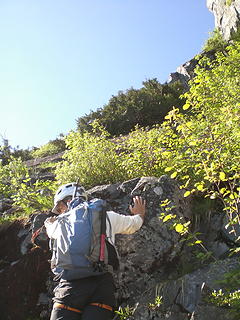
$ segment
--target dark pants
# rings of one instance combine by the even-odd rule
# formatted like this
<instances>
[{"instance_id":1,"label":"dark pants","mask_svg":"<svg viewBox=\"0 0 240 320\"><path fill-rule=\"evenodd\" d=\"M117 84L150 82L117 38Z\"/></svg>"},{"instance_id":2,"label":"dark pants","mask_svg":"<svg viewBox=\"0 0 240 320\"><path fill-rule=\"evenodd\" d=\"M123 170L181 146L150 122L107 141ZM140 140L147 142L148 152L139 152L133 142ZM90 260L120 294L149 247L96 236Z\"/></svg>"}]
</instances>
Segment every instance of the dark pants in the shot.
<instances>
[{"instance_id":1,"label":"dark pants","mask_svg":"<svg viewBox=\"0 0 240 320\"><path fill-rule=\"evenodd\" d=\"M108 273L105 274L87 278L70 281L61 281L54 291L54 295L53 302L62 304L71 308L73 308L83 311L80 313L70 310L63 309L59 307L53 307L50 320L107 320L112 318L112 311L106 309L98 306L91 305L91 303L97 303L114 307L115 305L115 299L114 294L115 288L112 275Z\"/></svg>"}]
</instances>

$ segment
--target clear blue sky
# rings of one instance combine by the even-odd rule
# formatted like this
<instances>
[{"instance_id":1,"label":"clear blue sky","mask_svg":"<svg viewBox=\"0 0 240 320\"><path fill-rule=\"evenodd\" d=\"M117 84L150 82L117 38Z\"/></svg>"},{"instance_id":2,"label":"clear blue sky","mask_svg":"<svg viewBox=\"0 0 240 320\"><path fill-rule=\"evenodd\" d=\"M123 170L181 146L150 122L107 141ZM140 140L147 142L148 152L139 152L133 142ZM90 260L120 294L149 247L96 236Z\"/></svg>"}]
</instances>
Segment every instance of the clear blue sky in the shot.
<instances>
[{"instance_id":1,"label":"clear blue sky","mask_svg":"<svg viewBox=\"0 0 240 320\"><path fill-rule=\"evenodd\" d=\"M192 58L200 52L209 34L214 28L214 15L208 11L205 0L11 0L0 0L0 134L9 140L11 146L23 148L42 145L55 138L61 133L67 134L71 130L75 130L77 118L107 104L110 97L117 94L119 90L125 91L131 87L140 88L146 79L156 78L162 83L168 80L169 74L175 71L177 67Z\"/></svg>"}]
</instances>

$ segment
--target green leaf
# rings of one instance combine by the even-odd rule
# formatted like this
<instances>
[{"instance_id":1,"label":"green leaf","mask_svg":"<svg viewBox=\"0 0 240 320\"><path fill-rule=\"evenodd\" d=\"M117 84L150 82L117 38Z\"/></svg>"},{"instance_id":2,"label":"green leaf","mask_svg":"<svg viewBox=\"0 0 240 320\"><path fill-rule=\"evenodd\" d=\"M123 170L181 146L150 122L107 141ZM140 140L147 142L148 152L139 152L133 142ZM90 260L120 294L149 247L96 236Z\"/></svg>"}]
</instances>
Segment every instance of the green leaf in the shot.
<instances>
[{"instance_id":1,"label":"green leaf","mask_svg":"<svg viewBox=\"0 0 240 320\"><path fill-rule=\"evenodd\" d=\"M173 219L173 215L171 214L169 214L165 216L163 220L163 222L167 222L169 220Z\"/></svg>"},{"instance_id":2,"label":"green leaf","mask_svg":"<svg viewBox=\"0 0 240 320\"><path fill-rule=\"evenodd\" d=\"M226 190L226 188L221 188L220 191L221 194L224 194Z\"/></svg>"},{"instance_id":3,"label":"green leaf","mask_svg":"<svg viewBox=\"0 0 240 320\"><path fill-rule=\"evenodd\" d=\"M171 174L171 178L173 178L174 179L177 175L178 174L176 170L175 172Z\"/></svg>"},{"instance_id":4,"label":"green leaf","mask_svg":"<svg viewBox=\"0 0 240 320\"><path fill-rule=\"evenodd\" d=\"M188 197L191 193L190 191L186 191L184 194L184 197Z\"/></svg>"},{"instance_id":5,"label":"green leaf","mask_svg":"<svg viewBox=\"0 0 240 320\"><path fill-rule=\"evenodd\" d=\"M168 156L171 155L171 152L167 151L163 151L161 154L164 156ZM160 142L161 142L161 141L160 140Z\"/></svg>"},{"instance_id":6,"label":"green leaf","mask_svg":"<svg viewBox=\"0 0 240 320\"><path fill-rule=\"evenodd\" d=\"M168 172L172 171L173 167L166 167L164 171L167 172Z\"/></svg>"},{"instance_id":7,"label":"green leaf","mask_svg":"<svg viewBox=\"0 0 240 320\"><path fill-rule=\"evenodd\" d=\"M199 184L198 186L197 184L197 190L202 191L204 189L204 185L203 184Z\"/></svg>"},{"instance_id":8,"label":"green leaf","mask_svg":"<svg viewBox=\"0 0 240 320\"><path fill-rule=\"evenodd\" d=\"M181 233L184 231L184 225L182 224L178 224L180 223L176 224L175 228L176 232Z\"/></svg>"},{"instance_id":9,"label":"green leaf","mask_svg":"<svg viewBox=\"0 0 240 320\"><path fill-rule=\"evenodd\" d=\"M226 180L226 176L224 172L220 172L219 177L221 181L225 181Z\"/></svg>"},{"instance_id":10,"label":"green leaf","mask_svg":"<svg viewBox=\"0 0 240 320\"><path fill-rule=\"evenodd\" d=\"M190 108L190 104L186 103L183 107L183 110L188 110Z\"/></svg>"}]
</instances>

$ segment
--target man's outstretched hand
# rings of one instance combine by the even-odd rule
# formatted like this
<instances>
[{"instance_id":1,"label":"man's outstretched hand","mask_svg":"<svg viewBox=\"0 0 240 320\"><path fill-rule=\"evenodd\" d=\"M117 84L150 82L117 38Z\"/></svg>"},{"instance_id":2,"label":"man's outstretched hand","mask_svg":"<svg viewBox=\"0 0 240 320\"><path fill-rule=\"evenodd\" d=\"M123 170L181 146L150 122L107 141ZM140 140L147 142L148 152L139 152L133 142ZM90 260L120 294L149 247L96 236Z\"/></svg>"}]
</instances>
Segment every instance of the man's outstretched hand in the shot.
<instances>
[{"instance_id":1,"label":"man's outstretched hand","mask_svg":"<svg viewBox=\"0 0 240 320\"><path fill-rule=\"evenodd\" d=\"M144 219L146 208L146 200L139 196L137 196L133 198L133 205L130 205L129 207L131 214L135 215L138 214Z\"/></svg>"}]
</instances>

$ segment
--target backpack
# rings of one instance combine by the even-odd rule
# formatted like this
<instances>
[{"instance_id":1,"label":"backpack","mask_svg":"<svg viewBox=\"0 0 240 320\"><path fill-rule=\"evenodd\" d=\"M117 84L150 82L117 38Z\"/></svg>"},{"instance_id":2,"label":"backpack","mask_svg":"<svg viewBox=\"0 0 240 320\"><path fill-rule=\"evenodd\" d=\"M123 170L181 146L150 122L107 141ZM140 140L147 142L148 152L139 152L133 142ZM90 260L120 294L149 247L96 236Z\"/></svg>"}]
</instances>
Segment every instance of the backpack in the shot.
<instances>
[{"instance_id":1,"label":"backpack","mask_svg":"<svg viewBox=\"0 0 240 320\"><path fill-rule=\"evenodd\" d=\"M117 269L119 264L115 247L106 238L106 221L107 217L106 210L106 202L101 199L95 199L88 201L84 201L80 198L75 198L70 204L70 209L69 211L58 216L56 230L57 237L50 242L53 253L51 263L51 267L54 274L63 279L70 280L96 275Z\"/></svg>"}]
</instances>

